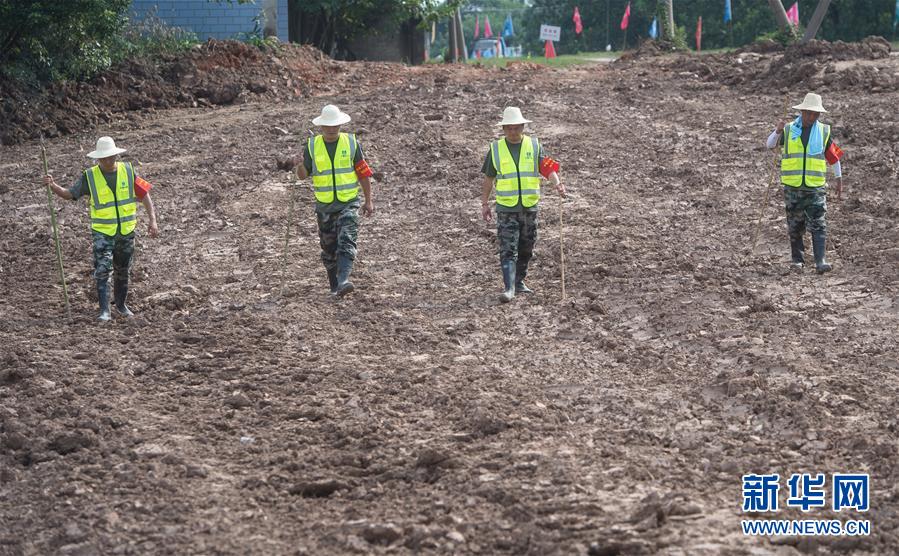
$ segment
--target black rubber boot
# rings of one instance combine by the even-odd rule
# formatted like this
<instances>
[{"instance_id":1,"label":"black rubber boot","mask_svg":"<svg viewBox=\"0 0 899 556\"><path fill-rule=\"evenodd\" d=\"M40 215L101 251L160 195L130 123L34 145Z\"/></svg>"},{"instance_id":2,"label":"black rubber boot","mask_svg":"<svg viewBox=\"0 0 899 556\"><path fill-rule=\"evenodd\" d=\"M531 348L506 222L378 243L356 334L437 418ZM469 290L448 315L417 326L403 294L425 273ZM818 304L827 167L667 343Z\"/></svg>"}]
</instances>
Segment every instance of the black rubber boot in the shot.
<instances>
[{"instance_id":1,"label":"black rubber boot","mask_svg":"<svg viewBox=\"0 0 899 556\"><path fill-rule=\"evenodd\" d=\"M337 269L335 268L333 269L326 269L330 288L330 295L337 295L338 289L338 282Z\"/></svg>"},{"instance_id":2,"label":"black rubber boot","mask_svg":"<svg viewBox=\"0 0 899 556\"><path fill-rule=\"evenodd\" d=\"M823 274L832 270L832 265L826 262L825 256L826 244L826 233L823 231L817 231L812 233L812 240L817 274Z\"/></svg>"},{"instance_id":3,"label":"black rubber boot","mask_svg":"<svg viewBox=\"0 0 899 556\"><path fill-rule=\"evenodd\" d=\"M99 321L106 322L111 320L109 305L108 286L108 280L97 280L97 289L100 313L98 319Z\"/></svg>"},{"instance_id":4,"label":"black rubber boot","mask_svg":"<svg viewBox=\"0 0 899 556\"><path fill-rule=\"evenodd\" d=\"M134 313L127 307L126 302L128 291L128 280L123 281L117 280L114 283L114 301L117 312L121 315L129 318L134 316Z\"/></svg>"},{"instance_id":5,"label":"black rubber boot","mask_svg":"<svg viewBox=\"0 0 899 556\"><path fill-rule=\"evenodd\" d=\"M353 266L353 260L343 256L338 256L337 279L337 287L336 294L339 298L351 293L354 289L353 283L348 280Z\"/></svg>"},{"instance_id":6,"label":"black rubber boot","mask_svg":"<svg viewBox=\"0 0 899 556\"><path fill-rule=\"evenodd\" d=\"M527 274L527 266L521 267L519 264L516 269L515 294L530 294L534 292L523 282Z\"/></svg>"},{"instance_id":7,"label":"black rubber boot","mask_svg":"<svg viewBox=\"0 0 899 556\"><path fill-rule=\"evenodd\" d=\"M504 292L499 297L500 302L507 303L511 301L515 296L516 289L515 284L516 267L514 261L505 261L501 263L504 286Z\"/></svg>"},{"instance_id":8,"label":"black rubber boot","mask_svg":"<svg viewBox=\"0 0 899 556\"><path fill-rule=\"evenodd\" d=\"M797 238L790 237L791 256L793 264L798 264L802 265L804 262L804 243L801 235Z\"/></svg>"}]
</instances>

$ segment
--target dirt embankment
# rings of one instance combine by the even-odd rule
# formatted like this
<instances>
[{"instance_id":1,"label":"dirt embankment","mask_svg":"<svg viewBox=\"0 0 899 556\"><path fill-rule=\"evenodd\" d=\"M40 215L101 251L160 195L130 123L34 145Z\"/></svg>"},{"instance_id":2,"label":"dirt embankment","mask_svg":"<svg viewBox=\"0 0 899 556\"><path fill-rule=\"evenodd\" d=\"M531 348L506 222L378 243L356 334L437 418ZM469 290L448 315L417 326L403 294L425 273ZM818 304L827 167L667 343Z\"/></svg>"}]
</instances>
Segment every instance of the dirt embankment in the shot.
<instances>
[{"instance_id":1,"label":"dirt embankment","mask_svg":"<svg viewBox=\"0 0 899 556\"><path fill-rule=\"evenodd\" d=\"M374 63L362 65L333 61L312 47L290 44L261 49L241 42L210 40L183 54L166 56L156 60L130 60L86 82L60 82L40 91L7 81L0 81L0 143L8 145L36 139L41 134L47 137L66 135L112 121L127 114L179 107L227 105L253 100L294 99L328 91L358 79L388 79L398 65Z\"/></svg>"},{"instance_id":2,"label":"dirt embankment","mask_svg":"<svg viewBox=\"0 0 899 556\"><path fill-rule=\"evenodd\" d=\"M641 67L654 66L688 77L692 74L705 82L726 86L749 92L776 91L788 88L803 88L820 92L857 91L877 93L895 91L899 86L899 74L890 60L891 44L881 37L869 37L858 43L831 42L815 40L785 48L770 41L757 43L731 53L701 55L669 55L665 49L649 41L627 57L622 57L620 64L639 63Z\"/></svg>"}]
</instances>

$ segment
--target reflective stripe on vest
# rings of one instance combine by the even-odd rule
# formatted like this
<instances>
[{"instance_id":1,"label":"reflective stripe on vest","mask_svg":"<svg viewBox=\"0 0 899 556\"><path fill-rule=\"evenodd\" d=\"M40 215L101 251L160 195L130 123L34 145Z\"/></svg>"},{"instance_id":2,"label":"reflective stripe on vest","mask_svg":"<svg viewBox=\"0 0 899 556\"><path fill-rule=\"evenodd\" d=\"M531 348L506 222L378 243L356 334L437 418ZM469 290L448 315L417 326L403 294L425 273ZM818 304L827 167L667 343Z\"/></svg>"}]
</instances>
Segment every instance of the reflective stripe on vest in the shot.
<instances>
[{"instance_id":1,"label":"reflective stripe on vest","mask_svg":"<svg viewBox=\"0 0 899 556\"><path fill-rule=\"evenodd\" d=\"M827 162L823 151L817 155L809 155L807 147L802 144L801 135L793 139L791 131L793 124L784 128L784 143L782 151L781 168L781 181L783 185L799 188L803 185L814 188L825 186L826 180ZM817 122L813 125L822 125L823 144L825 148L830 137L831 126Z\"/></svg>"},{"instance_id":2,"label":"reflective stripe on vest","mask_svg":"<svg viewBox=\"0 0 899 556\"><path fill-rule=\"evenodd\" d=\"M316 200L322 203L333 203L335 198L341 202L348 202L358 197L359 183L354 167L354 162L357 146L355 134L340 133L337 143L333 165L322 135L318 135L308 140L308 145L312 166L312 180Z\"/></svg>"},{"instance_id":3,"label":"reflective stripe on vest","mask_svg":"<svg viewBox=\"0 0 899 556\"><path fill-rule=\"evenodd\" d=\"M91 194L90 199L90 210L92 229L108 236L115 236L117 232L123 235L127 235L133 232L136 226L137 212L137 201L134 191L134 173L131 163L125 162L117 162L115 196L108 185L99 165L94 166L85 172Z\"/></svg>"},{"instance_id":4,"label":"reflective stripe on vest","mask_svg":"<svg viewBox=\"0 0 899 556\"><path fill-rule=\"evenodd\" d=\"M531 207L537 204L540 198L540 185L541 181L538 165L539 141L534 137L523 136L517 165L510 152L505 138L495 141L491 145L491 151L492 161L497 173L496 178L496 202L501 205L511 207L517 206L520 198L523 207Z\"/></svg>"}]
</instances>

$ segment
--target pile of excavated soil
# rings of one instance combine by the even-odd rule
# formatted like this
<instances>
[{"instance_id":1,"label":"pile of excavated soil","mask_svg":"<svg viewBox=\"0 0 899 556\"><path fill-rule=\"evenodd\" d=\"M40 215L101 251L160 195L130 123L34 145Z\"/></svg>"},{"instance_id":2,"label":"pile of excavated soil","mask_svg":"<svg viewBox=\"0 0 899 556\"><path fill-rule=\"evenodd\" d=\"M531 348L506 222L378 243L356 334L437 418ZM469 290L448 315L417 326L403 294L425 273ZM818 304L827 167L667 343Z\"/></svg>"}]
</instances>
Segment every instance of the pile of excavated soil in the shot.
<instances>
[{"instance_id":1,"label":"pile of excavated soil","mask_svg":"<svg viewBox=\"0 0 899 556\"><path fill-rule=\"evenodd\" d=\"M792 45L785 49L774 43L758 43L732 53L704 55L691 55L659 56L661 50L646 43L631 57L624 57L617 63L627 65L633 60L646 59L645 67L648 63L685 76L692 76L708 83L715 83L752 92L798 87L819 92L831 92L847 90L878 93L895 90L899 85L899 70L890 58L890 44L882 37L870 37L858 43L829 42L814 40L804 44Z\"/></svg>"},{"instance_id":2,"label":"pile of excavated soil","mask_svg":"<svg viewBox=\"0 0 899 556\"><path fill-rule=\"evenodd\" d=\"M358 78L359 84L373 78L388 79L401 67L393 64L366 64L366 74L361 73L361 66L333 61L312 47L287 44L262 49L236 41L210 40L183 54L166 56L154 61L139 59L127 61L86 82L60 82L40 92L13 82L0 82L0 142L7 145L35 139L41 134L48 137L71 134L81 129L107 123L126 113L179 107L229 105L249 100L297 98L327 91L337 83L343 84Z\"/></svg>"}]
</instances>

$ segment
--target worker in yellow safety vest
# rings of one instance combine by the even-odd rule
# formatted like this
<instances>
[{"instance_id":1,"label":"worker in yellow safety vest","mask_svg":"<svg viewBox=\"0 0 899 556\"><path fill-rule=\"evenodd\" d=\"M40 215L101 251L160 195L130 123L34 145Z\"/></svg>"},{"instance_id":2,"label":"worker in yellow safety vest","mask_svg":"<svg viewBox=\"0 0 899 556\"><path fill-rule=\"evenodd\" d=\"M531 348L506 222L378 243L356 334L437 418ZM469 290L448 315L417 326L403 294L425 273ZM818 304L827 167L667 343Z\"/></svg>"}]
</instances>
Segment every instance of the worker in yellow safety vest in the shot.
<instances>
[{"instance_id":1,"label":"worker in yellow safety vest","mask_svg":"<svg viewBox=\"0 0 899 556\"><path fill-rule=\"evenodd\" d=\"M779 122L767 141L768 148L781 150L781 180L784 190L785 207L791 250L791 267L794 272L802 272L804 263L804 237L806 226L811 232L816 271L821 274L832 270L832 265L825 259L827 198L826 177L828 163L833 166L835 176L837 201L841 198L843 182L840 159L844 153L833 140L832 127L819 121L820 115L827 112L823 107L821 95L809 92L802 103L793 107L801 112L792 122Z\"/></svg>"},{"instance_id":2,"label":"worker in yellow safety vest","mask_svg":"<svg viewBox=\"0 0 899 556\"><path fill-rule=\"evenodd\" d=\"M297 167L297 175L301 180L311 175L316 205L315 210L318 226L321 250L321 258L327 272L331 295L341 297L353 291L354 287L349 279L357 253L358 215L361 207L365 216L372 216L374 208L370 179L372 172L366 161L360 144L354 134L341 132L341 126L352 120L335 105L326 105L319 116L312 120L313 124L320 127L321 133L307 140L303 153L303 160ZM359 192L361 188L364 195L364 204L360 199Z\"/></svg>"},{"instance_id":3,"label":"worker in yellow safety vest","mask_svg":"<svg viewBox=\"0 0 899 556\"><path fill-rule=\"evenodd\" d=\"M489 222L493 216L489 203L490 194L495 184L496 194L495 207L500 260L504 286L500 301L506 303L512 300L516 294L528 294L533 292L524 282L537 238L537 218L538 206L541 195L541 176L552 181L560 196L565 197L565 191L558 174L559 164L547 155L537 137L524 135L525 124L532 122L524 118L519 107L508 107L504 109L502 121L497 124L502 127L503 137L491 143L482 167L483 179L481 201L483 218Z\"/></svg>"},{"instance_id":4,"label":"worker in yellow safety vest","mask_svg":"<svg viewBox=\"0 0 899 556\"><path fill-rule=\"evenodd\" d=\"M132 317L133 313L126 304L129 285L129 276L134 249L138 201L147 209L149 220L149 236L155 238L159 233L155 208L150 195L151 184L139 177L130 162L119 161L119 155L127 151L118 147L111 137L99 137L94 151L88 153L88 157L96 160L97 164L84 171L70 188L61 188L49 174L44 177L45 184L59 197L69 200L75 200L88 195L93 241L93 265L100 310L99 321L111 321L109 306L108 281L110 274L114 274L114 303L118 313L124 317Z\"/></svg>"}]
</instances>

